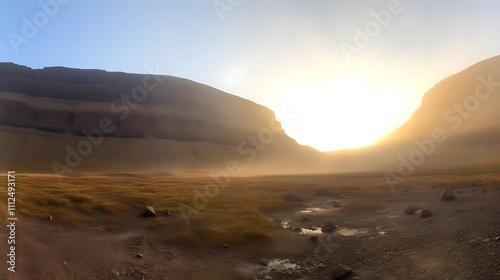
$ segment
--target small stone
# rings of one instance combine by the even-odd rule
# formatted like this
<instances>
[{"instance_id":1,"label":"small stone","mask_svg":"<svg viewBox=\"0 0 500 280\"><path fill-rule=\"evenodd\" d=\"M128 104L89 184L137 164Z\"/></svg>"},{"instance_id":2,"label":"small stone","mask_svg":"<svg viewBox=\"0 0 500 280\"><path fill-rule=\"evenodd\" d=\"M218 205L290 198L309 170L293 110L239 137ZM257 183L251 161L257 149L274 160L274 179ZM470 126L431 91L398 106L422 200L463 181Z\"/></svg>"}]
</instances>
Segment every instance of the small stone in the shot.
<instances>
[{"instance_id":1,"label":"small stone","mask_svg":"<svg viewBox=\"0 0 500 280\"><path fill-rule=\"evenodd\" d=\"M290 229L292 230L290 231L297 232L302 232L302 228L298 227L294 227Z\"/></svg>"},{"instance_id":2,"label":"small stone","mask_svg":"<svg viewBox=\"0 0 500 280\"><path fill-rule=\"evenodd\" d=\"M309 240L310 239L312 242L316 242L320 239L319 238L318 236L310 236Z\"/></svg>"},{"instance_id":3,"label":"small stone","mask_svg":"<svg viewBox=\"0 0 500 280\"><path fill-rule=\"evenodd\" d=\"M337 201L333 201L333 207L335 208L339 208L343 206Z\"/></svg>"},{"instance_id":4,"label":"small stone","mask_svg":"<svg viewBox=\"0 0 500 280\"><path fill-rule=\"evenodd\" d=\"M455 195L454 191L450 188L445 188L441 194L441 200L446 201L451 201L455 199Z\"/></svg>"},{"instance_id":5,"label":"small stone","mask_svg":"<svg viewBox=\"0 0 500 280\"><path fill-rule=\"evenodd\" d=\"M495 241L499 241L500 240L500 236L497 236L495 239Z\"/></svg>"},{"instance_id":6,"label":"small stone","mask_svg":"<svg viewBox=\"0 0 500 280\"><path fill-rule=\"evenodd\" d=\"M342 265L340 265L332 271L331 278L332 280L336 280L345 279L352 273L353 269Z\"/></svg>"},{"instance_id":7,"label":"small stone","mask_svg":"<svg viewBox=\"0 0 500 280\"><path fill-rule=\"evenodd\" d=\"M141 253L137 253L136 256L136 258L140 259L143 258L143 254Z\"/></svg>"},{"instance_id":8,"label":"small stone","mask_svg":"<svg viewBox=\"0 0 500 280\"><path fill-rule=\"evenodd\" d=\"M338 227L334 224L330 222L327 222L323 227L322 225L321 231L324 232L331 232L336 230L337 228Z\"/></svg>"},{"instance_id":9,"label":"small stone","mask_svg":"<svg viewBox=\"0 0 500 280\"><path fill-rule=\"evenodd\" d=\"M424 218L428 218L432 217L432 215L431 211L427 210L422 210L421 212L421 216L419 217Z\"/></svg>"},{"instance_id":10,"label":"small stone","mask_svg":"<svg viewBox=\"0 0 500 280\"><path fill-rule=\"evenodd\" d=\"M54 216L50 215L48 217L50 221L53 221L53 217Z\"/></svg>"},{"instance_id":11,"label":"small stone","mask_svg":"<svg viewBox=\"0 0 500 280\"><path fill-rule=\"evenodd\" d=\"M229 244L224 244L223 243L222 248L225 248L223 249L229 248Z\"/></svg>"},{"instance_id":12,"label":"small stone","mask_svg":"<svg viewBox=\"0 0 500 280\"><path fill-rule=\"evenodd\" d=\"M142 217L152 217L156 216L156 213L153 207L151 206L146 206L143 212Z\"/></svg>"},{"instance_id":13,"label":"small stone","mask_svg":"<svg viewBox=\"0 0 500 280\"><path fill-rule=\"evenodd\" d=\"M172 216L171 212L168 210L164 210L164 214L167 216Z\"/></svg>"},{"instance_id":14,"label":"small stone","mask_svg":"<svg viewBox=\"0 0 500 280\"><path fill-rule=\"evenodd\" d=\"M409 206L404 210L405 214L415 214L416 211L418 211L418 207L416 206Z\"/></svg>"}]
</instances>

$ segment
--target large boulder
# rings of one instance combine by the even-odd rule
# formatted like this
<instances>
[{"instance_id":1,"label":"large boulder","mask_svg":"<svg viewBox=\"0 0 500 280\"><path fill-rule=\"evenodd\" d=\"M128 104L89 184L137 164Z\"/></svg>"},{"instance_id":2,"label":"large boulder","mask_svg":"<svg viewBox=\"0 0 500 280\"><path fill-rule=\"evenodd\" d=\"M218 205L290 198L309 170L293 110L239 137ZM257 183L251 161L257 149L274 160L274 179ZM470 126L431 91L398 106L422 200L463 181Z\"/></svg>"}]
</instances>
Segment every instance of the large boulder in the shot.
<instances>
[{"instance_id":1,"label":"large boulder","mask_svg":"<svg viewBox=\"0 0 500 280\"><path fill-rule=\"evenodd\" d=\"M456 197L454 191L450 188L446 188L441 194L441 200L446 201L451 201L455 199Z\"/></svg>"}]
</instances>

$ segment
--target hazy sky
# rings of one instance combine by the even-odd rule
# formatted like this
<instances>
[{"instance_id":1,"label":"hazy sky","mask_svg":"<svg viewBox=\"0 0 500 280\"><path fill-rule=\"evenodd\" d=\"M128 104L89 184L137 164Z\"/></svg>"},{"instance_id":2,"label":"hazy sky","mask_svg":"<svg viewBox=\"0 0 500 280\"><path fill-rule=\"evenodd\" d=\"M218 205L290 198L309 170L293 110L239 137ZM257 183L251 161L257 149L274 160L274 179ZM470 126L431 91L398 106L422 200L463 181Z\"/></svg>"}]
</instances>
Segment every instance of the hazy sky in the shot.
<instances>
[{"instance_id":1,"label":"hazy sky","mask_svg":"<svg viewBox=\"0 0 500 280\"><path fill-rule=\"evenodd\" d=\"M500 1L463 1L403 0L399 1L249 0L151 0L147 1L115 0L34 0L0 1L0 59L37 68L61 66L141 73L156 69L161 73L191 79L262 104L274 110L290 112L295 118L284 125L287 133L302 143L324 150L341 149L369 144L404 123L418 107L423 94L440 80L484 59L500 54Z\"/></svg>"}]
</instances>

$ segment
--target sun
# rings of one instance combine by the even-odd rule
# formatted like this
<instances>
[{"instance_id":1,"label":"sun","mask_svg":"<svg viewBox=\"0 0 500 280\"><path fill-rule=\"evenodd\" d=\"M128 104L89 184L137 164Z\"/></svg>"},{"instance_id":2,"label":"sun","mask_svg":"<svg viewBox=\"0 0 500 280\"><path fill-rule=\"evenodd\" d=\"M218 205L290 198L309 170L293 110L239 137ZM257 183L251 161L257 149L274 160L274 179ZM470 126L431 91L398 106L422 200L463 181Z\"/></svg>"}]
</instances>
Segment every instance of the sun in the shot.
<instances>
[{"instance_id":1,"label":"sun","mask_svg":"<svg viewBox=\"0 0 500 280\"><path fill-rule=\"evenodd\" d=\"M404 123L411 113L405 105L408 90L401 86L371 80L356 74L349 74L338 78L324 81L295 82L282 88L276 98L274 111L286 109L293 117L282 124L287 134L301 144L311 146L321 151L330 151L362 147L372 144ZM279 114L277 114L278 120L282 121Z\"/></svg>"}]
</instances>

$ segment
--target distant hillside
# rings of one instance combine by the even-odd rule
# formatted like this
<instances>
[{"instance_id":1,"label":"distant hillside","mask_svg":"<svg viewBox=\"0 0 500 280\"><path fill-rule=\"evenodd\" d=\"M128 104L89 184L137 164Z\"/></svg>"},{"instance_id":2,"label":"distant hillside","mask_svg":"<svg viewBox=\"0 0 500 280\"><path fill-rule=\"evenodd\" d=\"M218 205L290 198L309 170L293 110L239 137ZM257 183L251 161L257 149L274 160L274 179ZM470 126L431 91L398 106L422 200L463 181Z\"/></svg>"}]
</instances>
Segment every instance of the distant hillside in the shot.
<instances>
[{"instance_id":1,"label":"distant hillside","mask_svg":"<svg viewBox=\"0 0 500 280\"><path fill-rule=\"evenodd\" d=\"M440 82L427 92L423 98L421 106L413 115L409 121L374 145L366 148L330 153L331 160L335 162L343 162L343 166L349 169L366 169L397 168L403 160L416 167L425 166L440 166L478 164L500 162L500 55L478 63Z\"/></svg>"},{"instance_id":2,"label":"distant hillside","mask_svg":"<svg viewBox=\"0 0 500 280\"><path fill-rule=\"evenodd\" d=\"M438 83L424 95L421 106L409 121L374 145L365 148L325 153L298 144L283 131L273 112L258 104L192 81L168 76L114 73L98 70L84 70L54 67L38 70L9 63L0 63L0 170L15 169L25 172L59 172L63 174L78 172L149 172L161 174L184 172L204 174L238 169L240 175L285 173L338 172L365 170L398 170L500 162L500 55L478 63Z\"/></svg>"},{"instance_id":3,"label":"distant hillside","mask_svg":"<svg viewBox=\"0 0 500 280\"><path fill-rule=\"evenodd\" d=\"M482 133L486 130L493 130L500 127L500 55L476 64L440 82L425 94L420 108L416 111L408 122L385 138L386 142L404 141L428 135L436 128L442 128L447 131L450 136L477 132ZM477 141L482 141L478 136Z\"/></svg>"},{"instance_id":4,"label":"distant hillside","mask_svg":"<svg viewBox=\"0 0 500 280\"><path fill-rule=\"evenodd\" d=\"M170 76L129 74L94 70L83 70L58 67L35 69L9 63L0 63L0 165L2 169L15 168L33 172L51 172L53 162L64 164L74 159L69 154L82 159L72 170L105 172L110 171L138 172L145 171L169 172L179 170L205 170L224 167L227 162L234 159L246 164L246 170L282 170L302 168L305 163L296 158L306 154L315 153L313 149L302 147L286 135L270 110L252 102L195 82Z\"/></svg>"}]
</instances>

